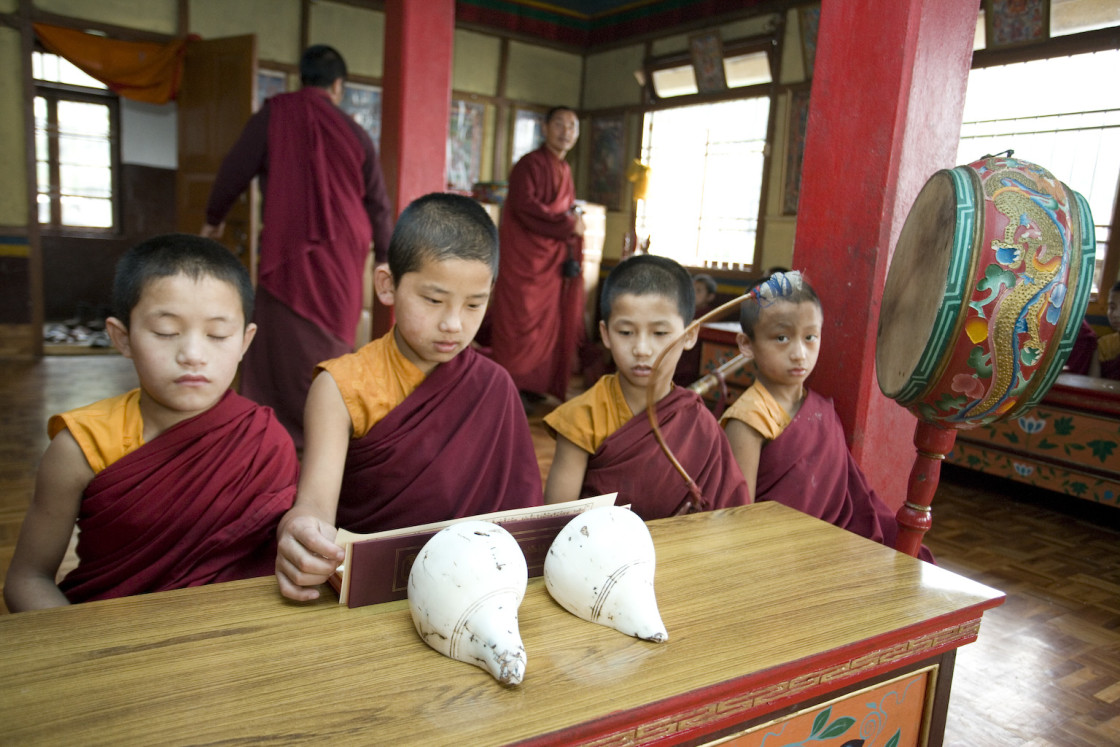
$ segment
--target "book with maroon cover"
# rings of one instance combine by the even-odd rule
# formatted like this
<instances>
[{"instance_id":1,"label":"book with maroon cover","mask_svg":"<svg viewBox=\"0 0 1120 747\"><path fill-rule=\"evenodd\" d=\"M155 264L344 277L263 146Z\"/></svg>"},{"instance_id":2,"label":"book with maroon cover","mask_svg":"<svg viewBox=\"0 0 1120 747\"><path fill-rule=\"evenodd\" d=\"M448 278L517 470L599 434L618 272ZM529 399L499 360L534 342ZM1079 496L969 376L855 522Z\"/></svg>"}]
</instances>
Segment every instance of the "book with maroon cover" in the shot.
<instances>
[{"instance_id":1,"label":"book with maroon cover","mask_svg":"<svg viewBox=\"0 0 1120 747\"><path fill-rule=\"evenodd\" d=\"M328 581L339 595L339 602L352 608L407 598L407 583L412 564L426 542L440 530L454 523L470 520L482 520L501 525L515 538L525 555L529 577L542 576L545 557L559 531L575 516L594 507L613 505L617 494L612 493L576 501L517 509L364 535L339 530L335 542L346 549L346 558Z\"/></svg>"}]
</instances>

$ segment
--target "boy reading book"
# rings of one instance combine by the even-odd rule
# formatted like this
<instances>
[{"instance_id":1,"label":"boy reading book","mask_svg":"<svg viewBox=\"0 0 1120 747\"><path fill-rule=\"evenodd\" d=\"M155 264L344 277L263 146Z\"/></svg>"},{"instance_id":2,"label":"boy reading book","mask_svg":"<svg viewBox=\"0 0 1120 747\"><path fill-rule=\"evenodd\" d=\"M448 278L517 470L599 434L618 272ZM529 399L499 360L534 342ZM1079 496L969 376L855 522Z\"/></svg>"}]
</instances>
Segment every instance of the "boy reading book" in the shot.
<instances>
[{"instance_id":1,"label":"boy reading book","mask_svg":"<svg viewBox=\"0 0 1120 747\"><path fill-rule=\"evenodd\" d=\"M250 323L254 295L246 269L226 248L211 240L187 234L153 237L128 251L117 265L113 291L113 314L105 323L114 346L136 366L140 388L51 418L48 429L52 439L40 465L35 488L5 583L5 599L12 612L265 575L273 568L276 525L294 499L298 468L294 445L271 411L242 398L229 388L257 328ZM77 521L79 565L56 586L55 578Z\"/></svg>"},{"instance_id":2,"label":"boy reading book","mask_svg":"<svg viewBox=\"0 0 1120 747\"><path fill-rule=\"evenodd\" d=\"M282 595L297 600L311 600L345 556L334 540L338 528L365 534L542 503L540 474L519 394L505 370L470 347L486 311L498 264L497 232L490 217L472 198L436 192L417 199L401 214L390 241L388 266L375 269L375 288L380 302L394 307L396 324L390 332L356 352L321 364L313 381L305 412L306 447L296 504L281 523L276 571Z\"/></svg>"},{"instance_id":3,"label":"boy reading book","mask_svg":"<svg viewBox=\"0 0 1120 747\"><path fill-rule=\"evenodd\" d=\"M667 352L655 375L653 365L662 351L679 338L693 317L695 301L692 278L676 261L653 255L637 255L621 262L611 271L602 288L600 335L616 366L617 373L604 375L588 391L565 403L544 418L557 439L556 451L545 489L545 502L553 503L618 491L618 504L630 503L633 511L646 520L666 517L685 510L721 508L751 502L746 483L717 422L696 393L673 385L671 378L682 350L696 344L696 331ZM646 415L647 392L652 387L658 424L668 446L699 488L704 501L693 502L688 486L657 442Z\"/></svg>"}]
</instances>

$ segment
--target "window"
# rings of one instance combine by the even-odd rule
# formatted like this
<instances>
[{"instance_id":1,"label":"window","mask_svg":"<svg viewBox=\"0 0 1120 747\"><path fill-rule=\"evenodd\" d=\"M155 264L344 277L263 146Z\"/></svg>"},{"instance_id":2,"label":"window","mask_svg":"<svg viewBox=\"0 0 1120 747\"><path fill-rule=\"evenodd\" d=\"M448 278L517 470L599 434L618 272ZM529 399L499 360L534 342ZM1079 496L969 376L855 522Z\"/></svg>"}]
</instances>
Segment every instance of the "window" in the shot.
<instances>
[{"instance_id":1,"label":"window","mask_svg":"<svg viewBox=\"0 0 1120 747\"><path fill-rule=\"evenodd\" d=\"M740 42L726 46L722 62L727 88L733 89L766 84L772 82L769 46L767 42ZM675 54L649 61L644 77L648 76L651 81L654 94L659 99L693 95L699 93L693 61L686 54Z\"/></svg>"},{"instance_id":2,"label":"window","mask_svg":"<svg viewBox=\"0 0 1120 747\"><path fill-rule=\"evenodd\" d=\"M111 231L117 224L116 216L117 100L103 85L57 55L35 51L33 55L33 72L36 82L34 109L39 224L54 229L73 228Z\"/></svg>"},{"instance_id":3,"label":"window","mask_svg":"<svg viewBox=\"0 0 1120 747\"><path fill-rule=\"evenodd\" d=\"M651 111L645 115L641 161L650 167L647 198L638 202L636 231L641 239L650 238L650 252L672 258L686 266L735 269L746 269L753 261L770 105L770 97L759 97Z\"/></svg>"},{"instance_id":4,"label":"window","mask_svg":"<svg viewBox=\"0 0 1120 747\"><path fill-rule=\"evenodd\" d=\"M1097 294L1110 241L1110 227L1120 174L1120 86L1101 84L1104 71L1120 71L1120 49L971 70L969 80L957 163L970 163L985 155L1013 149L1015 156L1042 166L1086 198L1093 214L1097 243L1093 295Z\"/></svg>"}]
</instances>

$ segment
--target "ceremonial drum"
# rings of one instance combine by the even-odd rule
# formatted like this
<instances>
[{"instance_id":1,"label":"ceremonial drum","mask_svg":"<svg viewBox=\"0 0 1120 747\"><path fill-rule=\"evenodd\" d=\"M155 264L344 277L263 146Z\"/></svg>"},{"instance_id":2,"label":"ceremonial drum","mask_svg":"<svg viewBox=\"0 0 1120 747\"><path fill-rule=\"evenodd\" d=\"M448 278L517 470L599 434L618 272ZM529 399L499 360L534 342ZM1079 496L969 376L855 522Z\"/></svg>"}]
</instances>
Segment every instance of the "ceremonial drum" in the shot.
<instances>
[{"instance_id":1,"label":"ceremonial drum","mask_svg":"<svg viewBox=\"0 0 1120 747\"><path fill-rule=\"evenodd\" d=\"M1015 416L1038 403L1061 371L1075 340L1088 302L1095 259L1095 241L1092 215L1085 199L1038 165L1010 157L990 158L934 174L921 190L904 224L888 273L880 314L876 353L878 383L883 393L912 411L921 420L948 429L968 428Z\"/></svg>"}]
</instances>

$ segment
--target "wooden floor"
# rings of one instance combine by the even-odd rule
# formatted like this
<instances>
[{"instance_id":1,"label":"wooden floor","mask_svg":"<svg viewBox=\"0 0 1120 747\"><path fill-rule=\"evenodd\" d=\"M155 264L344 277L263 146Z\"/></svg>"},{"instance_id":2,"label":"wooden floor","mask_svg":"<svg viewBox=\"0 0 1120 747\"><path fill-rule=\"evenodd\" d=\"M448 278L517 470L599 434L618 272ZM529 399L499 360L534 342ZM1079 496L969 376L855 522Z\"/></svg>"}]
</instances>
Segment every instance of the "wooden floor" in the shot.
<instances>
[{"instance_id":1,"label":"wooden floor","mask_svg":"<svg viewBox=\"0 0 1120 747\"><path fill-rule=\"evenodd\" d=\"M934 527L926 539L942 566L1007 592L1007 603L985 615L978 641L959 650L945 744L972 747L1015 745L1062 745L1092 747L1120 744L1120 518L1113 509L1092 510L1097 506L965 472L946 470L934 503ZM136 386L130 362L115 356L50 357L36 362L0 361L0 401L4 411L0 421L0 579L7 568L32 487L35 467L47 441L45 426L47 416ZM532 412L533 435L544 474L551 460L552 444L539 425L545 406Z\"/></svg>"}]
</instances>

